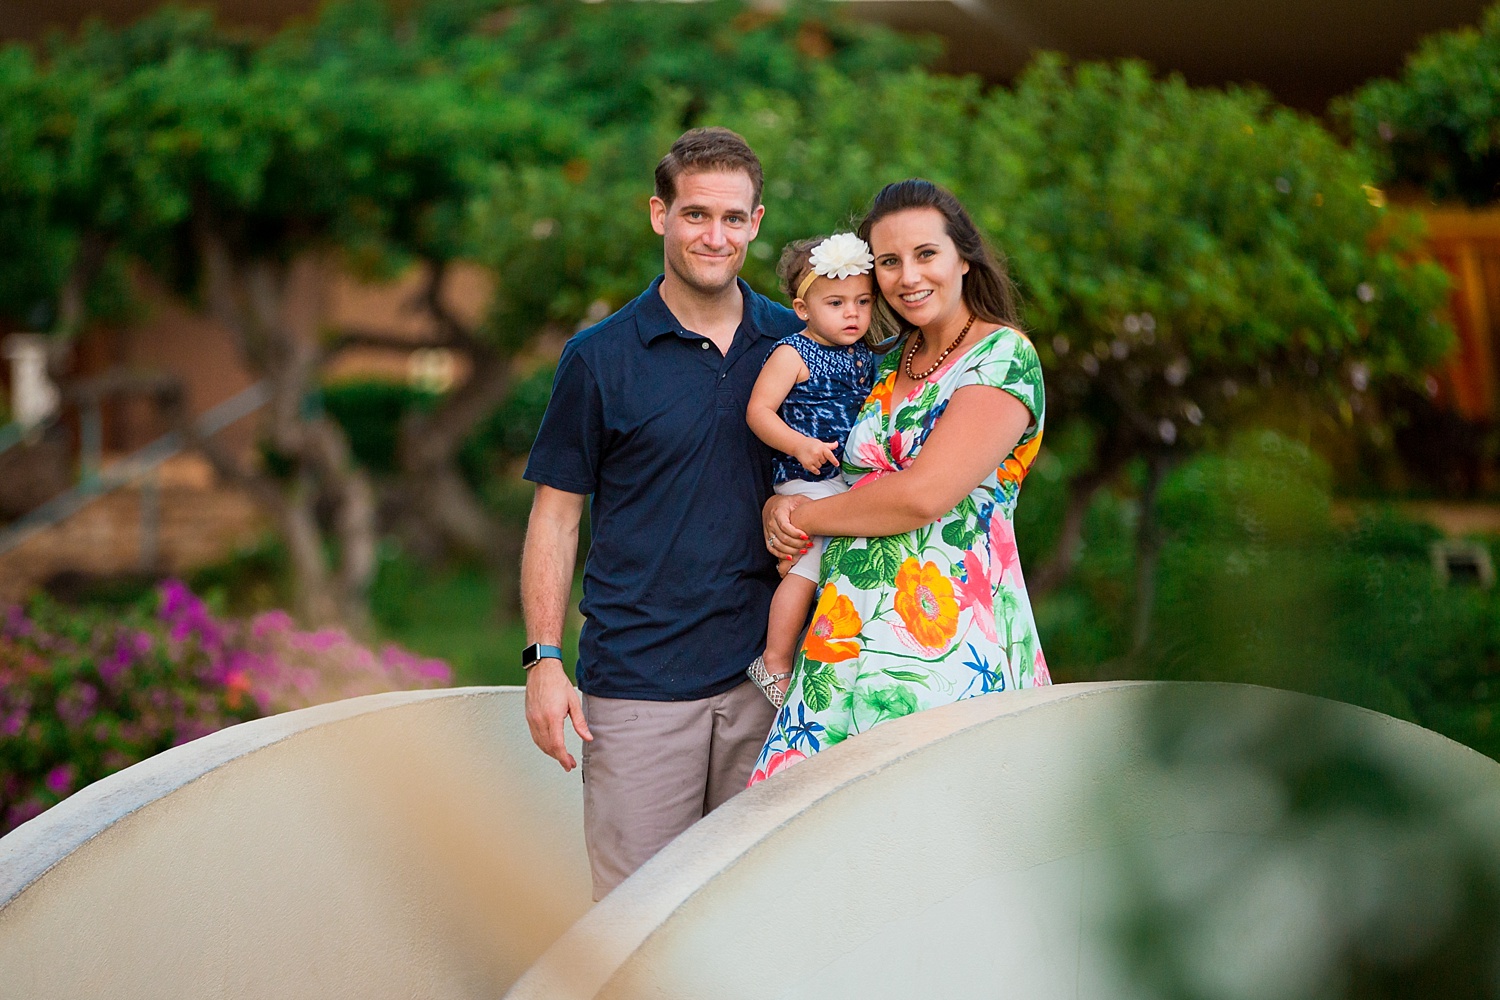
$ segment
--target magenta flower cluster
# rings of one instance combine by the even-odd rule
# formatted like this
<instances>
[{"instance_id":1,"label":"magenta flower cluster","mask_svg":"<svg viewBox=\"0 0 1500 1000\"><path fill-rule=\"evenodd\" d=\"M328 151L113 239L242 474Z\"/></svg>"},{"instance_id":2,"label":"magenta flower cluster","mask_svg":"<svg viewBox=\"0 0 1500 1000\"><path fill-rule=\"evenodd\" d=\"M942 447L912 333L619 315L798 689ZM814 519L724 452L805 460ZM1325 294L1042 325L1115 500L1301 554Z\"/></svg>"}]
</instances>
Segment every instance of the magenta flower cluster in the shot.
<instances>
[{"instance_id":1,"label":"magenta flower cluster","mask_svg":"<svg viewBox=\"0 0 1500 1000\"><path fill-rule=\"evenodd\" d=\"M447 664L388 645L374 651L340 629L301 630L286 613L272 610L245 621L219 617L183 583L173 580L160 586L156 608L111 613L71 610L44 599L0 612L0 835L27 821L86 784L168 748L255 717L368 693L448 685L452 676Z\"/></svg>"}]
</instances>

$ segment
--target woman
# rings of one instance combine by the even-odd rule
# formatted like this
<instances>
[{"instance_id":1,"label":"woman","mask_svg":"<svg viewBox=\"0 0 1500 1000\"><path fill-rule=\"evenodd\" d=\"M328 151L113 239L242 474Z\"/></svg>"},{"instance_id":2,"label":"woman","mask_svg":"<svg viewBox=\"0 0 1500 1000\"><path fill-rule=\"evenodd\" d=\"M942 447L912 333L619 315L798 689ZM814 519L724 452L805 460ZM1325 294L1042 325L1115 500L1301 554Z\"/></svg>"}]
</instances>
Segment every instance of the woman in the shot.
<instances>
[{"instance_id":1,"label":"woman","mask_svg":"<svg viewBox=\"0 0 1500 1000\"><path fill-rule=\"evenodd\" d=\"M1050 683L1016 552L1012 518L1021 483L1040 448L1044 417L1043 377L1034 347L1018 330L1011 282L954 195L930 182L910 179L884 187L858 230L873 252L881 313L903 336L880 364L875 385L847 438L842 472L855 489L830 498L773 497L766 507L767 547L780 557L793 557L813 535L832 535L822 564L820 596L787 693L750 783L879 722L977 695Z\"/></svg>"}]
</instances>

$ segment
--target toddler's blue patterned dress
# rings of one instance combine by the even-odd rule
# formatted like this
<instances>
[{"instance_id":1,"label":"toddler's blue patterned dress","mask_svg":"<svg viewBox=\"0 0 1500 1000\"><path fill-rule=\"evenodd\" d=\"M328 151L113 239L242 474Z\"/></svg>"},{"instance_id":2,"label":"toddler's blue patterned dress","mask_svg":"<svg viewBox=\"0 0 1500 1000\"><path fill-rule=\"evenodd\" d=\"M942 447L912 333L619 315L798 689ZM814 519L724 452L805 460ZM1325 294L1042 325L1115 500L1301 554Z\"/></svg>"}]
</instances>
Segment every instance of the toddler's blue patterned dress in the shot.
<instances>
[{"instance_id":1,"label":"toddler's blue patterned dress","mask_svg":"<svg viewBox=\"0 0 1500 1000\"><path fill-rule=\"evenodd\" d=\"M863 340L844 347L826 346L799 332L780 341L796 350L809 369L809 379L793 386L778 411L789 427L812 438L835 445L838 458L842 460L845 441L856 417L874 384L875 362L873 352ZM776 485L795 479L814 481L834 478L839 475L839 463L827 464L816 474L810 473L793 457L779 454L773 462Z\"/></svg>"}]
</instances>

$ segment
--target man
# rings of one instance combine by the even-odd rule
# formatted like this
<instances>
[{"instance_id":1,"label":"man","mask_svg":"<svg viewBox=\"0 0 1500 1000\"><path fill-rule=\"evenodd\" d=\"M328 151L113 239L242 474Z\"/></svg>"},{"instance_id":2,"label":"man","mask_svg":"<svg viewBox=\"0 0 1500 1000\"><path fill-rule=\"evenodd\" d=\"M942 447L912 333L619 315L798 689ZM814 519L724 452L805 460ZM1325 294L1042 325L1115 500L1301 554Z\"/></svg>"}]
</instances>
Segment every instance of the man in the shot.
<instances>
[{"instance_id":1,"label":"man","mask_svg":"<svg viewBox=\"0 0 1500 1000\"><path fill-rule=\"evenodd\" d=\"M744 787L772 720L772 707L743 671L762 650L769 604L778 575L760 533L760 507L771 492L770 452L747 429L745 414L751 387L776 340L802 327L792 312L755 293L737 277L763 217L761 163L741 137L725 128L685 132L657 166L651 225L664 241L664 272L637 300L568 341L524 476L537 484L522 560L522 599L528 634L526 716L536 745L570 771L576 763L564 745L564 718L583 737L584 826L597 900L691 824ZM558 649L571 590L580 518L589 495L592 535L585 570L578 676L582 699L569 682Z\"/></svg>"}]
</instances>

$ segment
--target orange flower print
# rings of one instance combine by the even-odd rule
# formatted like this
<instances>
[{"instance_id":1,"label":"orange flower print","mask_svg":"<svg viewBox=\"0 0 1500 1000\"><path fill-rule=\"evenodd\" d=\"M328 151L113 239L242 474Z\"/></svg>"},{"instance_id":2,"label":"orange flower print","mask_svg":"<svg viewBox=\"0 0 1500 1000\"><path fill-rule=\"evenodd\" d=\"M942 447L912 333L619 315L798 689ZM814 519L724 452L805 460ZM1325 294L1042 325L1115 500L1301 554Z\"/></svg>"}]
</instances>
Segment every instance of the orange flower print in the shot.
<instances>
[{"instance_id":1,"label":"orange flower print","mask_svg":"<svg viewBox=\"0 0 1500 1000\"><path fill-rule=\"evenodd\" d=\"M959 608L952 583L933 562L919 563L915 557L908 557L896 573L894 606L911 638L920 646L935 653L947 647L957 632Z\"/></svg>"},{"instance_id":2,"label":"orange flower print","mask_svg":"<svg viewBox=\"0 0 1500 1000\"><path fill-rule=\"evenodd\" d=\"M888 418L890 414L892 398L897 372L893 370L886 379L875 386L867 398L867 401L874 400L880 403L882 414Z\"/></svg>"},{"instance_id":3,"label":"orange flower print","mask_svg":"<svg viewBox=\"0 0 1500 1000\"><path fill-rule=\"evenodd\" d=\"M1017 447L997 471L998 481L1002 483L1010 482L1021 483L1035 460L1041 445L1042 435L1039 433L1029 441Z\"/></svg>"},{"instance_id":4,"label":"orange flower print","mask_svg":"<svg viewBox=\"0 0 1500 1000\"><path fill-rule=\"evenodd\" d=\"M863 624L849 597L839 594L833 584L827 584L819 598L804 644L804 651L808 659L823 663L837 663L859 656L859 642L847 641L859 635Z\"/></svg>"}]
</instances>

